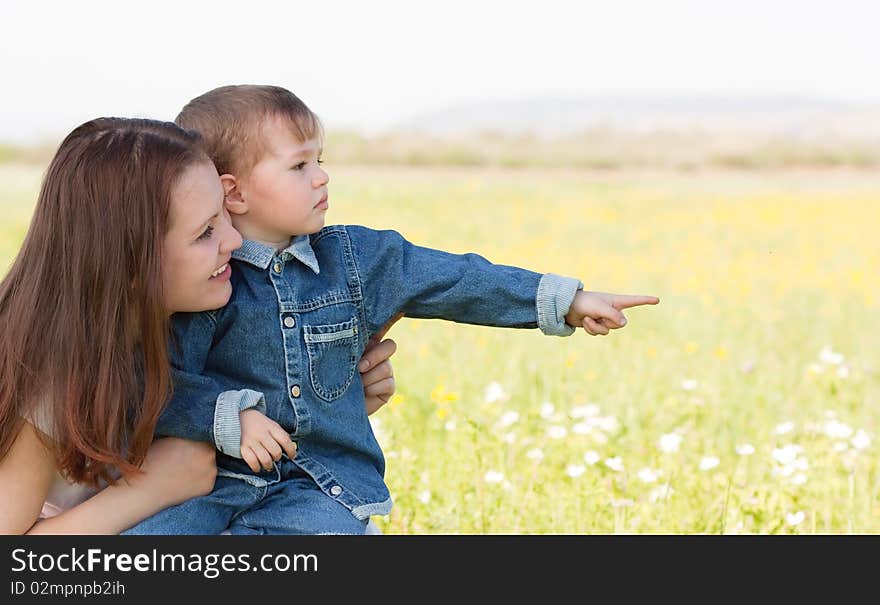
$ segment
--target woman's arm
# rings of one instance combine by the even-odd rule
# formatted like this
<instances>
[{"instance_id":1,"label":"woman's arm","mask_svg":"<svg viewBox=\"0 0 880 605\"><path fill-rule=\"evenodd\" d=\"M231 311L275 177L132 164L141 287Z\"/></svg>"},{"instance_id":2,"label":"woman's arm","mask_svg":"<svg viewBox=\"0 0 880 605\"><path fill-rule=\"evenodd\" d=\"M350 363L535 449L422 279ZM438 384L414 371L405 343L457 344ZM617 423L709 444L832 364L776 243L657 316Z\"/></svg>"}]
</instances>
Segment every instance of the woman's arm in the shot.
<instances>
[{"instance_id":1,"label":"woman's arm","mask_svg":"<svg viewBox=\"0 0 880 605\"><path fill-rule=\"evenodd\" d=\"M86 501L51 518L37 519L55 474L55 461L30 424L25 423L10 451L0 464L0 484L7 486L0 494L0 532L19 534L116 534L161 510L190 498L209 493L213 486L216 470L214 449L208 444L171 438L158 440L152 445L142 466L143 473L128 480L120 479L117 483L102 490Z\"/></svg>"},{"instance_id":2,"label":"woman's arm","mask_svg":"<svg viewBox=\"0 0 880 605\"><path fill-rule=\"evenodd\" d=\"M56 465L52 455L41 440L35 428L28 422L24 422L14 442L4 458L0 462L0 502L0 534L24 534L38 518L55 474Z\"/></svg>"},{"instance_id":3,"label":"woman's arm","mask_svg":"<svg viewBox=\"0 0 880 605\"><path fill-rule=\"evenodd\" d=\"M143 473L129 479L120 479L117 483L102 490L86 501L54 517L38 521L28 533L33 534L58 534L65 533L88 534L117 534L163 509L194 497L208 494L213 487L216 474L216 460L214 448L209 444L174 438L163 438L152 443L141 469Z\"/></svg>"}]
</instances>

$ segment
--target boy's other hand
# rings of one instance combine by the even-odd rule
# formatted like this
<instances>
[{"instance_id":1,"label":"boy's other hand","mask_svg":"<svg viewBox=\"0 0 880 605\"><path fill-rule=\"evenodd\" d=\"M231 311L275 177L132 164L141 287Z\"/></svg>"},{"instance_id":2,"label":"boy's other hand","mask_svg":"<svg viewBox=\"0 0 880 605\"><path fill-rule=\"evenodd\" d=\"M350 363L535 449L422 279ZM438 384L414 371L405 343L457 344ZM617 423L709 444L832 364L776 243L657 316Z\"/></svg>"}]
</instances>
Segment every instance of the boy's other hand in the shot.
<instances>
[{"instance_id":1,"label":"boy's other hand","mask_svg":"<svg viewBox=\"0 0 880 605\"><path fill-rule=\"evenodd\" d=\"M632 307L643 305L655 305L660 302L659 298L653 296L637 295L626 295L600 292L578 291L565 318L566 323L574 327L583 327L586 332L592 335L607 335L611 329L618 329L624 327L627 321L621 310Z\"/></svg>"},{"instance_id":2,"label":"boy's other hand","mask_svg":"<svg viewBox=\"0 0 880 605\"><path fill-rule=\"evenodd\" d=\"M281 460L282 452L287 453L288 457L292 459L296 456L297 446L290 438L289 434L276 422L255 409L249 409L240 413L241 433L241 450L242 458L253 472L273 470L273 461Z\"/></svg>"}]
</instances>

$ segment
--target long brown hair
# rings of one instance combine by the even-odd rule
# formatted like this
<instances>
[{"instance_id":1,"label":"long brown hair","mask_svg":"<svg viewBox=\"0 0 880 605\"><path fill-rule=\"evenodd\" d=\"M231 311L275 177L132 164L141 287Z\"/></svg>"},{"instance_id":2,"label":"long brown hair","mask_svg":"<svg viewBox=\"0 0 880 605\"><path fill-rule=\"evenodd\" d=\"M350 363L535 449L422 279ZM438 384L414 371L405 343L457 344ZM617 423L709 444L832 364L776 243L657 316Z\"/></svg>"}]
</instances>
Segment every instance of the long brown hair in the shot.
<instances>
[{"instance_id":1,"label":"long brown hair","mask_svg":"<svg viewBox=\"0 0 880 605\"><path fill-rule=\"evenodd\" d=\"M155 424L171 391L168 312L163 303L161 251L167 227L172 190L182 174L197 161L209 161L199 147L197 135L171 123L140 119L100 118L79 126L65 138L47 170L27 235L10 271L0 284L0 460L7 454L26 417L42 410L51 431L51 443L60 471L73 481L96 484L101 480L112 482L113 466L125 474L137 471L151 443Z\"/></svg>"}]
</instances>

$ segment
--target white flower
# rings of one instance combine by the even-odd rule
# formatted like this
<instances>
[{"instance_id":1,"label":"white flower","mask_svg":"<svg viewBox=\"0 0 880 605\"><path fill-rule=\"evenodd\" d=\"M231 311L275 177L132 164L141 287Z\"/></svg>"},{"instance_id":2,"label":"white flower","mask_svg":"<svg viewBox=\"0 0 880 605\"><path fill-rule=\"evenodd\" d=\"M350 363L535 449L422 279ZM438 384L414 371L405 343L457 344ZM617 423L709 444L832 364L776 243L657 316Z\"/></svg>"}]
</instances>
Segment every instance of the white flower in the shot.
<instances>
[{"instance_id":1,"label":"white flower","mask_svg":"<svg viewBox=\"0 0 880 605\"><path fill-rule=\"evenodd\" d=\"M805 458L802 457L795 459L791 465L795 470L806 470L810 467L808 462Z\"/></svg>"},{"instance_id":2,"label":"white flower","mask_svg":"<svg viewBox=\"0 0 880 605\"><path fill-rule=\"evenodd\" d=\"M600 429L608 433L615 433L619 428L619 424L615 416L606 416L596 420L596 424L598 425Z\"/></svg>"},{"instance_id":3,"label":"white flower","mask_svg":"<svg viewBox=\"0 0 880 605\"><path fill-rule=\"evenodd\" d=\"M569 464L566 468L566 474L573 478L579 477L584 473L585 469L584 465L573 464Z\"/></svg>"},{"instance_id":4,"label":"white flower","mask_svg":"<svg viewBox=\"0 0 880 605\"><path fill-rule=\"evenodd\" d=\"M503 436L504 443L511 444L515 443L516 439L516 434L513 432L509 432Z\"/></svg>"},{"instance_id":5,"label":"white flower","mask_svg":"<svg viewBox=\"0 0 880 605\"><path fill-rule=\"evenodd\" d=\"M487 483L499 483L505 479L503 473L491 470L485 474L484 479Z\"/></svg>"},{"instance_id":6,"label":"white flower","mask_svg":"<svg viewBox=\"0 0 880 605\"><path fill-rule=\"evenodd\" d=\"M844 378L844 379L848 377L850 373L849 367L845 365L843 365L838 368L836 373L839 378Z\"/></svg>"},{"instance_id":7,"label":"white flower","mask_svg":"<svg viewBox=\"0 0 880 605\"><path fill-rule=\"evenodd\" d=\"M493 381L486 388L484 398L487 403L492 403L500 400L506 398L506 394L504 388L500 383Z\"/></svg>"},{"instance_id":8,"label":"white flower","mask_svg":"<svg viewBox=\"0 0 880 605\"><path fill-rule=\"evenodd\" d=\"M779 435L787 434L793 430L795 426L794 422L788 421L776 425L775 430L774 428L776 434Z\"/></svg>"},{"instance_id":9,"label":"white flower","mask_svg":"<svg viewBox=\"0 0 880 605\"><path fill-rule=\"evenodd\" d=\"M450 420L445 423L445 429L448 431L454 431L456 428L456 424L454 421Z\"/></svg>"},{"instance_id":10,"label":"white flower","mask_svg":"<svg viewBox=\"0 0 880 605\"><path fill-rule=\"evenodd\" d=\"M542 460L544 456L543 451L539 448L532 448L527 452L526 457L537 462Z\"/></svg>"},{"instance_id":11,"label":"white flower","mask_svg":"<svg viewBox=\"0 0 880 605\"><path fill-rule=\"evenodd\" d=\"M583 457L585 462L589 465L594 465L600 461L601 457L597 452L590 450L585 453Z\"/></svg>"},{"instance_id":12,"label":"white flower","mask_svg":"<svg viewBox=\"0 0 880 605\"><path fill-rule=\"evenodd\" d=\"M638 476L643 482L647 483L651 483L656 482L659 476L659 472L647 467L642 469L638 472Z\"/></svg>"},{"instance_id":13,"label":"white flower","mask_svg":"<svg viewBox=\"0 0 880 605\"><path fill-rule=\"evenodd\" d=\"M848 450L848 446L846 442L835 442L832 447L834 452L843 452Z\"/></svg>"},{"instance_id":14,"label":"white flower","mask_svg":"<svg viewBox=\"0 0 880 605\"><path fill-rule=\"evenodd\" d=\"M750 443L744 443L746 444L737 445L736 448L737 453L742 456L748 456L754 454L755 449Z\"/></svg>"},{"instance_id":15,"label":"white flower","mask_svg":"<svg viewBox=\"0 0 880 605\"><path fill-rule=\"evenodd\" d=\"M706 456L701 459L699 465L699 469L703 471L707 471L713 469L719 465L720 461L717 457L711 456Z\"/></svg>"},{"instance_id":16,"label":"white flower","mask_svg":"<svg viewBox=\"0 0 880 605\"><path fill-rule=\"evenodd\" d=\"M824 432L829 438L846 440L852 435L853 429L846 424L835 420L829 420L824 424L823 429Z\"/></svg>"},{"instance_id":17,"label":"white flower","mask_svg":"<svg viewBox=\"0 0 880 605\"><path fill-rule=\"evenodd\" d=\"M431 492L428 490L424 490L419 494L418 498L423 504L427 504L430 502L431 498Z\"/></svg>"},{"instance_id":18,"label":"white flower","mask_svg":"<svg viewBox=\"0 0 880 605\"><path fill-rule=\"evenodd\" d=\"M792 464L799 454L803 451L799 445L789 444L779 448L774 448L772 455L777 462L782 465L787 465Z\"/></svg>"},{"instance_id":19,"label":"white flower","mask_svg":"<svg viewBox=\"0 0 880 605\"><path fill-rule=\"evenodd\" d=\"M662 435L659 441L660 450L666 453L678 452L682 439L681 435L674 433L668 433L663 435Z\"/></svg>"},{"instance_id":20,"label":"white flower","mask_svg":"<svg viewBox=\"0 0 880 605\"><path fill-rule=\"evenodd\" d=\"M603 433L598 431L592 432L592 440L601 445L608 442L608 437Z\"/></svg>"},{"instance_id":21,"label":"white flower","mask_svg":"<svg viewBox=\"0 0 880 605\"><path fill-rule=\"evenodd\" d=\"M681 383L681 387L683 390L690 391L695 389L698 385L698 381L694 379L683 379Z\"/></svg>"},{"instance_id":22,"label":"white flower","mask_svg":"<svg viewBox=\"0 0 880 605\"><path fill-rule=\"evenodd\" d=\"M798 525L804 521L805 517L805 513L802 511L796 511L798 512L786 514L785 520L788 525L793 527Z\"/></svg>"},{"instance_id":23,"label":"white flower","mask_svg":"<svg viewBox=\"0 0 880 605\"><path fill-rule=\"evenodd\" d=\"M839 365L844 361L844 357L841 353L835 352L828 346L825 346L820 352L819 357L821 362L830 365Z\"/></svg>"},{"instance_id":24,"label":"white flower","mask_svg":"<svg viewBox=\"0 0 880 605\"><path fill-rule=\"evenodd\" d=\"M573 418L587 418L596 416L599 414L600 410L599 406L595 404L587 404L573 408L570 412L570 416Z\"/></svg>"},{"instance_id":25,"label":"white flower","mask_svg":"<svg viewBox=\"0 0 880 605\"><path fill-rule=\"evenodd\" d=\"M795 485L803 485L807 480L807 475L803 473L798 473L791 477L790 482Z\"/></svg>"},{"instance_id":26,"label":"white flower","mask_svg":"<svg viewBox=\"0 0 880 605\"><path fill-rule=\"evenodd\" d=\"M561 439L567 436L567 429L562 426L555 425L550 427L549 427L547 432L549 437L555 439Z\"/></svg>"},{"instance_id":27,"label":"white flower","mask_svg":"<svg viewBox=\"0 0 880 605\"><path fill-rule=\"evenodd\" d=\"M772 474L781 476L787 478L794 474L795 468L793 465L786 465L775 468Z\"/></svg>"},{"instance_id":28,"label":"white flower","mask_svg":"<svg viewBox=\"0 0 880 605\"><path fill-rule=\"evenodd\" d=\"M579 434L589 434L592 430L592 424L585 422L579 422L572 427L572 432Z\"/></svg>"},{"instance_id":29,"label":"white flower","mask_svg":"<svg viewBox=\"0 0 880 605\"><path fill-rule=\"evenodd\" d=\"M853 447L859 450L865 449L869 446L871 442L871 438L868 433L863 430L859 429L850 441Z\"/></svg>"},{"instance_id":30,"label":"white flower","mask_svg":"<svg viewBox=\"0 0 880 605\"><path fill-rule=\"evenodd\" d=\"M657 502L659 500L664 500L668 498L674 491L669 484L670 483L665 483L652 489L648 496L649 500L653 503Z\"/></svg>"},{"instance_id":31,"label":"white flower","mask_svg":"<svg viewBox=\"0 0 880 605\"><path fill-rule=\"evenodd\" d=\"M504 427L510 426L518 421L520 416L517 411L507 411L501 416L500 421L501 426Z\"/></svg>"},{"instance_id":32,"label":"white flower","mask_svg":"<svg viewBox=\"0 0 880 605\"><path fill-rule=\"evenodd\" d=\"M622 459L619 455L605 460L606 466L617 472L622 472L624 468L623 465Z\"/></svg>"},{"instance_id":33,"label":"white flower","mask_svg":"<svg viewBox=\"0 0 880 605\"><path fill-rule=\"evenodd\" d=\"M541 407L540 412L540 416L545 419L550 418L553 414L555 410L554 406L549 402L544 402Z\"/></svg>"}]
</instances>

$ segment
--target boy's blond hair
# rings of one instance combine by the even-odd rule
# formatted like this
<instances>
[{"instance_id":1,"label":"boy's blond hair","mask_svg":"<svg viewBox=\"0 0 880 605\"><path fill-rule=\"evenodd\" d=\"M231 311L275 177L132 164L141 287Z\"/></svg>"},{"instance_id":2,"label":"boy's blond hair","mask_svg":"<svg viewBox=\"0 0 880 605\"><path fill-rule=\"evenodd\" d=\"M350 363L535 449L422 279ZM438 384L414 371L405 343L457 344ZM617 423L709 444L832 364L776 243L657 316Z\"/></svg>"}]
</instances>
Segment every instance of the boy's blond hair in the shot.
<instances>
[{"instance_id":1,"label":"boy's blond hair","mask_svg":"<svg viewBox=\"0 0 880 605\"><path fill-rule=\"evenodd\" d=\"M184 128L197 131L202 137L204 149L211 158L220 174L232 174L243 178L266 153L265 139L263 129L267 120L276 116L287 121L293 135L301 142L323 138L323 128L319 119L302 101L291 92L281 87L266 85L232 85L216 88L193 99L181 110L175 122Z\"/></svg>"}]
</instances>

